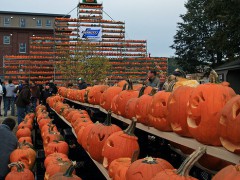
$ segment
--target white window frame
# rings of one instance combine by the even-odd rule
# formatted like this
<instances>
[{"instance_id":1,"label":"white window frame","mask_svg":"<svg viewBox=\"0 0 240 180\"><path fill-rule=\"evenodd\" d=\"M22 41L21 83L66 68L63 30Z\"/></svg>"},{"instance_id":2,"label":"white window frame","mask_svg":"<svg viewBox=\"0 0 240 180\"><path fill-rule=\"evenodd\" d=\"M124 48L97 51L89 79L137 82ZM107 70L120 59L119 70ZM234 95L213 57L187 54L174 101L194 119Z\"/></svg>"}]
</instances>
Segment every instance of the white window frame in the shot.
<instances>
[{"instance_id":1,"label":"white window frame","mask_svg":"<svg viewBox=\"0 0 240 180\"><path fill-rule=\"evenodd\" d=\"M26 43L19 43L19 53L26 53L27 50ZM24 51L22 51L23 48Z\"/></svg>"},{"instance_id":2,"label":"white window frame","mask_svg":"<svg viewBox=\"0 0 240 180\"><path fill-rule=\"evenodd\" d=\"M22 27L26 27L26 19L24 18L20 18L19 22L19 26ZM23 24L23 22L24 22L24 23Z\"/></svg>"},{"instance_id":3,"label":"white window frame","mask_svg":"<svg viewBox=\"0 0 240 180\"><path fill-rule=\"evenodd\" d=\"M11 43L10 40L10 36L3 36L3 44L7 44L6 45Z\"/></svg>"},{"instance_id":4,"label":"white window frame","mask_svg":"<svg viewBox=\"0 0 240 180\"><path fill-rule=\"evenodd\" d=\"M37 19L36 22L36 26L38 27L42 27L42 19Z\"/></svg>"},{"instance_id":5,"label":"white window frame","mask_svg":"<svg viewBox=\"0 0 240 180\"><path fill-rule=\"evenodd\" d=\"M47 19L46 22L46 27L51 27L52 25L52 21L49 19ZM49 22L51 23L48 23Z\"/></svg>"}]
</instances>

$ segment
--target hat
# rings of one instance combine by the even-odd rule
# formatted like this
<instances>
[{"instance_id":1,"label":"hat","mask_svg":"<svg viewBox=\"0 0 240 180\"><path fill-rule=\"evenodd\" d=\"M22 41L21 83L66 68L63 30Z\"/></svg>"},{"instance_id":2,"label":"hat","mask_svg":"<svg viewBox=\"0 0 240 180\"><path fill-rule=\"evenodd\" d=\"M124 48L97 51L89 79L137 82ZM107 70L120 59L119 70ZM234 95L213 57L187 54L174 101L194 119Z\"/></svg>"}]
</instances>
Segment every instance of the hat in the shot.
<instances>
[{"instance_id":1,"label":"hat","mask_svg":"<svg viewBox=\"0 0 240 180\"><path fill-rule=\"evenodd\" d=\"M84 81L84 79L80 77L79 79L78 77L79 82L80 80L83 81Z\"/></svg>"}]
</instances>

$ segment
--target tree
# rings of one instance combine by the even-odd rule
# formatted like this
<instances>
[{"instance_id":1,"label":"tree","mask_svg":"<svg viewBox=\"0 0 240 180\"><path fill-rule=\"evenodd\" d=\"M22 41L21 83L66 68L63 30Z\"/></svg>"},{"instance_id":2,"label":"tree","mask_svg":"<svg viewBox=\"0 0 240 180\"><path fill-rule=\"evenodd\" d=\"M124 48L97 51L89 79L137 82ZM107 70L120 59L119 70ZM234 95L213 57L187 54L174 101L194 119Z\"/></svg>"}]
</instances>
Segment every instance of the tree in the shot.
<instances>
[{"instance_id":1,"label":"tree","mask_svg":"<svg viewBox=\"0 0 240 180\"><path fill-rule=\"evenodd\" d=\"M78 40L75 45L67 48L61 47L62 56L58 59L57 63L57 67L61 74L64 81L73 83L76 82L79 77L81 77L85 79L87 83L93 84L95 81L100 82L104 80L107 76L107 72L108 73L111 66L110 67L109 59L105 57L96 56L97 48L94 43L82 41L83 40Z\"/></svg>"},{"instance_id":2,"label":"tree","mask_svg":"<svg viewBox=\"0 0 240 180\"><path fill-rule=\"evenodd\" d=\"M206 66L215 67L227 61L233 60L239 58L240 48L240 31L239 27L240 21L240 15L239 11L240 7L240 0L226 0L228 1L220 0L189 0L185 5L187 12L186 14L180 16L184 22L178 23L178 29L174 38L174 44L170 47L176 50L175 51L177 62L186 72L191 73L204 70Z\"/></svg>"}]
</instances>

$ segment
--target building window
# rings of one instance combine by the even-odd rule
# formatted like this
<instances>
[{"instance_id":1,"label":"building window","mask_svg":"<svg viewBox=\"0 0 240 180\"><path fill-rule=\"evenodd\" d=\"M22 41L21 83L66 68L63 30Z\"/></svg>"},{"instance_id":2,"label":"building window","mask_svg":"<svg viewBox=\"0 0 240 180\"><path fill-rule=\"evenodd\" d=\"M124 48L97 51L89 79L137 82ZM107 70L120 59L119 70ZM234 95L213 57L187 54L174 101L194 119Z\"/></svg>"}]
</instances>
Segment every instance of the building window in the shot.
<instances>
[{"instance_id":1,"label":"building window","mask_svg":"<svg viewBox=\"0 0 240 180\"><path fill-rule=\"evenodd\" d=\"M37 19L36 24L37 27L42 27L42 20L41 19Z\"/></svg>"},{"instance_id":2,"label":"building window","mask_svg":"<svg viewBox=\"0 0 240 180\"><path fill-rule=\"evenodd\" d=\"M46 20L46 27L50 27L51 25L51 20Z\"/></svg>"},{"instance_id":3,"label":"building window","mask_svg":"<svg viewBox=\"0 0 240 180\"><path fill-rule=\"evenodd\" d=\"M9 26L11 21L10 17L4 17L4 26Z\"/></svg>"},{"instance_id":4,"label":"building window","mask_svg":"<svg viewBox=\"0 0 240 180\"><path fill-rule=\"evenodd\" d=\"M10 36L3 36L3 44L10 44Z\"/></svg>"},{"instance_id":5,"label":"building window","mask_svg":"<svg viewBox=\"0 0 240 180\"><path fill-rule=\"evenodd\" d=\"M26 43L20 43L19 46L19 53L26 53Z\"/></svg>"},{"instance_id":6,"label":"building window","mask_svg":"<svg viewBox=\"0 0 240 180\"><path fill-rule=\"evenodd\" d=\"M20 18L20 27L26 27L26 23L25 18Z\"/></svg>"}]
</instances>

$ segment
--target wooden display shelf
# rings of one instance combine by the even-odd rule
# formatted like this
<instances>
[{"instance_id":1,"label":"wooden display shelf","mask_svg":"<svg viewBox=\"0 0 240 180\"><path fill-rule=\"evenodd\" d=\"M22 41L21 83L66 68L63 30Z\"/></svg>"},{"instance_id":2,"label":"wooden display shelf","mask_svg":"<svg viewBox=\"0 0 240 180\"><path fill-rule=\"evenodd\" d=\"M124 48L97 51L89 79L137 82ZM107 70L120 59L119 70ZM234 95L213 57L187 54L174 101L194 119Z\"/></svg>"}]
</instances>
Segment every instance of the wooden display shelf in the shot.
<instances>
[{"instance_id":1,"label":"wooden display shelf","mask_svg":"<svg viewBox=\"0 0 240 180\"><path fill-rule=\"evenodd\" d=\"M102 164L98 162L91 158L90 154L86 151L86 152L95 164L99 170L100 170L107 180L111 180L111 179L108 174L108 171L104 168ZM72 128L72 131L75 137L77 138L77 135L72 127L71 123L68 122L64 117L59 114L53 109L51 107L52 111L53 111L58 115L61 120L65 122L68 126Z\"/></svg>"},{"instance_id":2,"label":"wooden display shelf","mask_svg":"<svg viewBox=\"0 0 240 180\"><path fill-rule=\"evenodd\" d=\"M208 154L215 157L237 164L240 162L240 156L236 154L232 153L228 151L224 148L222 147L218 147L210 146L202 144L195 140L196 139L182 137L178 135L173 132L163 132L156 129L152 127L147 126L140 123L137 123L136 127L146 132L151 134L168 140L182 145L193 149L197 149L198 147L205 146L207 147L206 154ZM94 105L86 103L83 103L76 101L71 100L67 98L64 98L67 100L73 103L78 104L84 106L95 108L105 113L107 113L107 111L98 105ZM112 113L112 117L128 124L130 124L131 120L118 115Z\"/></svg>"}]
</instances>

